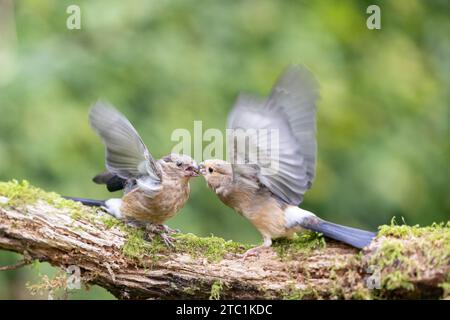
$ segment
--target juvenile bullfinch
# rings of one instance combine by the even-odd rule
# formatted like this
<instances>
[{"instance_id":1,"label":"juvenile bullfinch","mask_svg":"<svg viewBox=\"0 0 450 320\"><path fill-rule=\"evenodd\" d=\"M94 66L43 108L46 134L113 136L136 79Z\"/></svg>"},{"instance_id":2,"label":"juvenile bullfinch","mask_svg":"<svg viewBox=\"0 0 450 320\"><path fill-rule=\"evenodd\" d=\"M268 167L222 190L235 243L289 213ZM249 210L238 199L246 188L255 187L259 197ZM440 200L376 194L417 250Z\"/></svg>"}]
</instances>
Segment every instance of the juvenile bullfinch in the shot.
<instances>
[{"instance_id":1,"label":"juvenile bullfinch","mask_svg":"<svg viewBox=\"0 0 450 320\"><path fill-rule=\"evenodd\" d=\"M188 199L190 190L189 179L198 175L198 164L189 156L172 153L158 160L153 158L137 132L128 119L113 107L103 102L99 102L92 107L89 116L90 124L103 140L106 148L106 171L94 177L93 181L99 184L105 184L110 192L124 189L124 196L120 198L115 198L104 201L79 198L68 198L93 206L102 206L110 214L117 218L146 225L150 230L155 231L159 229L168 230L162 223L174 216L184 205ZM163 238L169 245L170 239L162 232Z\"/></svg>"},{"instance_id":2,"label":"juvenile bullfinch","mask_svg":"<svg viewBox=\"0 0 450 320\"><path fill-rule=\"evenodd\" d=\"M306 229L319 232L328 237L358 248L366 247L374 237L375 233L332 223L319 218L313 213L298 207L307 191L311 186L315 175L316 159L316 102L318 98L318 86L312 74L304 66L290 66L281 76L274 86L269 96L264 99L241 93L228 117L227 127L232 134L228 136L229 163L223 160L207 160L200 164L200 170L211 190L215 192L221 201L248 219L262 235L264 242L262 246L250 250L247 254L254 254L261 248L270 247L274 238L291 236L295 233ZM236 134L240 129L250 133L246 136L244 148L238 146L239 139ZM272 136L278 137L273 144Z\"/></svg>"}]
</instances>

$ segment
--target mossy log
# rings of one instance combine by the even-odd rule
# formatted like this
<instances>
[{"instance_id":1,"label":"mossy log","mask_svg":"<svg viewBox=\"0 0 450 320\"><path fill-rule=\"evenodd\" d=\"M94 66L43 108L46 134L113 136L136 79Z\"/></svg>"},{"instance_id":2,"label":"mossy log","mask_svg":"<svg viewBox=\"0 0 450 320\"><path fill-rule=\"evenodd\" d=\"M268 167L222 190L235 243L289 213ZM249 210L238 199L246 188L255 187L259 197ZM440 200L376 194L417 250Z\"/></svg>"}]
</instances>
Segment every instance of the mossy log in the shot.
<instances>
[{"instance_id":1,"label":"mossy log","mask_svg":"<svg viewBox=\"0 0 450 320\"><path fill-rule=\"evenodd\" d=\"M62 198L54 193L47 193L24 182L13 181L0 184L0 248L24 254L27 259L45 261L64 270L72 264L80 268L82 280L87 284L96 284L107 289L115 296L122 299L177 299L181 298L208 299L355 299L388 298L448 298L450 291L450 224L436 224L426 228L393 225L381 227L377 237L370 246L361 251L323 238L318 234L306 233L292 240L279 241L256 257L244 259L240 256L249 246L213 237L202 238L189 234L175 234L175 248L167 248L156 234L151 240L144 240L144 231L116 220L96 210Z\"/></svg>"}]
</instances>

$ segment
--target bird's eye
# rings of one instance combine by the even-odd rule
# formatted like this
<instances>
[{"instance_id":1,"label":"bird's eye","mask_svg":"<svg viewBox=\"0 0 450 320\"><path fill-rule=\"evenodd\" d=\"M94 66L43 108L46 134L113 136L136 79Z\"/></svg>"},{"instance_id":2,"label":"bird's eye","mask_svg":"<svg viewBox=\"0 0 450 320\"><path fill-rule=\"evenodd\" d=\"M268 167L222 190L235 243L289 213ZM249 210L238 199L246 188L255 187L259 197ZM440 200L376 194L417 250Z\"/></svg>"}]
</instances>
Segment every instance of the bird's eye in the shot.
<instances>
[{"instance_id":1,"label":"bird's eye","mask_svg":"<svg viewBox=\"0 0 450 320\"><path fill-rule=\"evenodd\" d=\"M208 168L209 173L213 173L214 169L211 167Z\"/></svg>"},{"instance_id":2,"label":"bird's eye","mask_svg":"<svg viewBox=\"0 0 450 320\"><path fill-rule=\"evenodd\" d=\"M181 161L177 161L176 164L178 167L181 167L182 163Z\"/></svg>"}]
</instances>

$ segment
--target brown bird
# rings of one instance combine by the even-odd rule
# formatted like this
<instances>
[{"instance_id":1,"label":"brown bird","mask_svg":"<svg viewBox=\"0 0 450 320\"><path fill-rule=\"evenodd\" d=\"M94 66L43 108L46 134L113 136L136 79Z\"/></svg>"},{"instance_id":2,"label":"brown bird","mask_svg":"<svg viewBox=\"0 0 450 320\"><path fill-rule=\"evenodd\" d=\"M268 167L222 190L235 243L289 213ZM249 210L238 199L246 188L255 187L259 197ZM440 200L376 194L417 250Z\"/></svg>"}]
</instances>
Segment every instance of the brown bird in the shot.
<instances>
[{"instance_id":1,"label":"brown bird","mask_svg":"<svg viewBox=\"0 0 450 320\"><path fill-rule=\"evenodd\" d=\"M263 236L264 242L262 246L249 250L247 254L255 253L261 248L270 247L274 238L291 237L294 233L307 229L319 232L326 236L360 248L369 244L375 233L339 225L322 220L314 214L298 207L305 193L311 186L315 175L316 159L316 101L318 97L318 87L312 74L304 67L292 66L287 69L274 86L268 98L262 99L240 94L228 118L228 127L234 135L228 135L230 163L222 160L207 160L199 165L209 188L213 190L222 202L248 219ZM243 149L239 144L239 130L246 132ZM270 140L273 135L279 139Z\"/></svg>"},{"instance_id":2,"label":"brown bird","mask_svg":"<svg viewBox=\"0 0 450 320\"><path fill-rule=\"evenodd\" d=\"M108 191L115 191L124 189L124 196L120 198L115 198L104 201L79 198L69 198L93 206L101 206L110 214L117 218L145 225L152 231L162 230L167 232L168 228L161 225L175 215L184 205L188 199L190 190L189 179L198 175L198 164L189 156L172 153L158 160L153 158L137 132L128 119L114 108L103 102L98 102L91 110L89 116L90 124L102 139L106 147L106 165L107 171L94 177L94 182L101 184L106 184ZM163 239L169 243L170 239L162 232Z\"/></svg>"}]
</instances>

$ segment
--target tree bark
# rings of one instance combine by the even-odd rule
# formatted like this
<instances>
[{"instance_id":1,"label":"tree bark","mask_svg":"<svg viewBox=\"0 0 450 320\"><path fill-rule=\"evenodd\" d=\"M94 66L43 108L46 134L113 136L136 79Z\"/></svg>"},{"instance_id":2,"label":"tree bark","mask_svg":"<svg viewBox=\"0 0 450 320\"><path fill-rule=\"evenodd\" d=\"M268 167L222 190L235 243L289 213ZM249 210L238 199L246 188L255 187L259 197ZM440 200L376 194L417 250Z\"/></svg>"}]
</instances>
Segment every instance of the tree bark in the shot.
<instances>
[{"instance_id":1,"label":"tree bark","mask_svg":"<svg viewBox=\"0 0 450 320\"><path fill-rule=\"evenodd\" d=\"M80 267L83 283L95 284L105 288L119 299L179 299L184 298L206 299L210 298L233 299L245 299L358 298L438 298L447 295L445 288L450 266L448 253L440 252L442 263L416 266L420 272L402 266L402 257L398 256L396 261L381 260L389 257L389 244L404 240L404 245L413 249L400 252L407 258L417 259L426 254L419 245L411 247L413 238L403 239L381 235L360 254L358 250L327 239L326 246L314 248L294 250L283 256L279 248L289 248L289 244L261 251L259 256L244 259L235 252L228 253L221 259L210 260L207 256L198 255L176 249L157 250L150 254L148 250L140 256L130 256L124 252L124 246L130 243L130 235L123 228L107 226L101 219L93 219L91 215L75 214L73 210L51 204L44 200L38 200L31 204L10 205L4 200L0 210L0 248L24 254L29 259L36 259L64 269L72 265ZM396 284L395 279L387 282L376 278L390 275L398 271L404 277Z\"/></svg>"}]
</instances>

